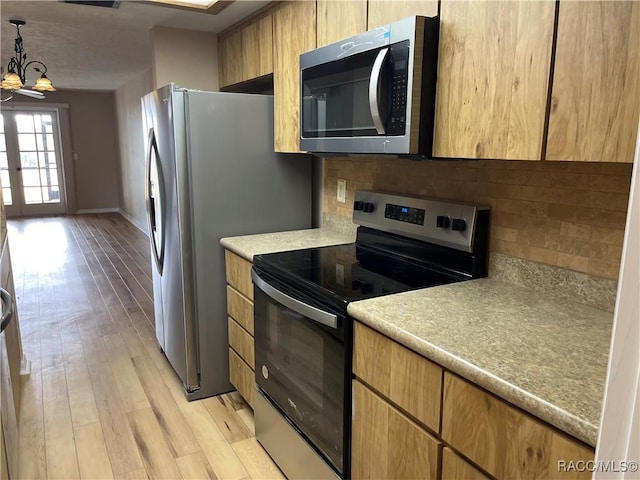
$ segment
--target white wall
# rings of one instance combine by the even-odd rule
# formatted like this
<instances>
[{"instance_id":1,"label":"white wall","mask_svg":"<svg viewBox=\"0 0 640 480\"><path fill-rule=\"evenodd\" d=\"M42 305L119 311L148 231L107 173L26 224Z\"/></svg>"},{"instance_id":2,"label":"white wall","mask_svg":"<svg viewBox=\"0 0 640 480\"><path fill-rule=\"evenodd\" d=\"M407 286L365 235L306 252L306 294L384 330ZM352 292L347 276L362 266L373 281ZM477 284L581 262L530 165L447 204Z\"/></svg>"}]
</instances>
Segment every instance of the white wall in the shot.
<instances>
[{"instance_id":1,"label":"white wall","mask_svg":"<svg viewBox=\"0 0 640 480\"><path fill-rule=\"evenodd\" d=\"M596 469L593 479L640 479L640 474L637 470L640 458L640 279L640 121L639 127L626 228L613 328L606 387L601 420L601 427L596 452ZM631 468L621 462L635 462L635 469ZM601 461L610 468L600 467Z\"/></svg>"},{"instance_id":2,"label":"white wall","mask_svg":"<svg viewBox=\"0 0 640 480\"><path fill-rule=\"evenodd\" d=\"M120 160L119 170L120 184L120 207L122 212L133 223L146 232L148 232L144 192L145 164L144 141L144 134L142 127L141 97L153 90L153 84L151 71L147 70L119 88L115 93L117 122L120 150L119 154Z\"/></svg>"},{"instance_id":3,"label":"white wall","mask_svg":"<svg viewBox=\"0 0 640 480\"><path fill-rule=\"evenodd\" d=\"M182 87L202 90L219 91L218 76L217 35L212 33L193 31L155 26L150 32L152 47L152 68L155 88L161 87L169 83L173 82Z\"/></svg>"}]
</instances>

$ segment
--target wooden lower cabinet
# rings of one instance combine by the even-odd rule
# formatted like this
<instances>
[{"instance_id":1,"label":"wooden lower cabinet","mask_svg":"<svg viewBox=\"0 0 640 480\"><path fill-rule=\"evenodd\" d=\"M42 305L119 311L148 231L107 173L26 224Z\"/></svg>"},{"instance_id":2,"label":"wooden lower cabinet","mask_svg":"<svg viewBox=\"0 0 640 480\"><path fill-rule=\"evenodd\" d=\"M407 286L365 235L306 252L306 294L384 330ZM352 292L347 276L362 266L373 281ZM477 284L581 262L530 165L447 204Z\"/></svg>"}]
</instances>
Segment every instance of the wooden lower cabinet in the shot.
<instances>
[{"instance_id":1,"label":"wooden lower cabinet","mask_svg":"<svg viewBox=\"0 0 640 480\"><path fill-rule=\"evenodd\" d=\"M253 286L251 278L252 263L230 251L225 250L226 275L227 283L227 301L230 382L253 409L253 399L255 384L255 354L253 333L254 329L253 308Z\"/></svg>"},{"instance_id":2,"label":"wooden lower cabinet","mask_svg":"<svg viewBox=\"0 0 640 480\"><path fill-rule=\"evenodd\" d=\"M442 480L488 480L490 479L479 470L456 454L451 448L445 447L443 449L442 462Z\"/></svg>"},{"instance_id":3,"label":"wooden lower cabinet","mask_svg":"<svg viewBox=\"0 0 640 480\"><path fill-rule=\"evenodd\" d=\"M354 405L352 427L352 466L351 475L353 479L439 479L441 445L439 441L402 413L357 380L353 382Z\"/></svg>"},{"instance_id":4,"label":"wooden lower cabinet","mask_svg":"<svg viewBox=\"0 0 640 480\"><path fill-rule=\"evenodd\" d=\"M355 321L354 325L352 441L352 475L353 479L388 478L441 478L445 480L477 480L493 478L500 480L523 479L589 479L591 472L560 471L561 461L573 465L594 460L594 449L588 446L469 382L365 325Z\"/></svg>"},{"instance_id":5,"label":"wooden lower cabinet","mask_svg":"<svg viewBox=\"0 0 640 480\"><path fill-rule=\"evenodd\" d=\"M253 408L254 404L254 396L255 376L254 372L232 348L229 348L229 357L230 381L249 405Z\"/></svg>"},{"instance_id":6,"label":"wooden lower cabinet","mask_svg":"<svg viewBox=\"0 0 640 480\"><path fill-rule=\"evenodd\" d=\"M354 342L353 371L358 378L373 388L435 432L439 432L443 369L439 366L368 327L356 321L354 328Z\"/></svg>"},{"instance_id":7,"label":"wooden lower cabinet","mask_svg":"<svg viewBox=\"0 0 640 480\"><path fill-rule=\"evenodd\" d=\"M255 371L255 364L254 341L253 337L245 330L232 318L228 316L228 332L229 346Z\"/></svg>"},{"instance_id":8,"label":"wooden lower cabinet","mask_svg":"<svg viewBox=\"0 0 640 480\"><path fill-rule=\"evenodd\" d=\"M454 448L497 479L514 479L591 478L591 472L558 472L559 461L573 462L593 460L594 453L592 449L572 439L503 401L455 375L445 372L442 429L442 440Z\"/></svg>"}]
</instances>

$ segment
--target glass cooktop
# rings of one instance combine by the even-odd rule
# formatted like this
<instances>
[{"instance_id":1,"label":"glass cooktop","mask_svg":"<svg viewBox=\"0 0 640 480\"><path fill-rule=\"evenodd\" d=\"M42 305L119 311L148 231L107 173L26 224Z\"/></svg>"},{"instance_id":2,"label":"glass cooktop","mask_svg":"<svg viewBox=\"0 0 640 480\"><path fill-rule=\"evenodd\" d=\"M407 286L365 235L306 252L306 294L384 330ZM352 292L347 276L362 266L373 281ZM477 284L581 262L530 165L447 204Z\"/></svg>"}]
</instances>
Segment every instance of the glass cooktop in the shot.
<instances>
[{"instance_id":1,"label":"glass cooktop","mask_svg":"<svg viewBox=\"0 0 640 480\"><path fill-rule=\"evenodd\" d=\"M256 267L276 277L290 285L320 294L329 295L343 302L350 302L390 294L461 281L467 277L452 274L410 261L396 255L378 252L369 248L354 243L351 244L282 252L255 256L254 261Z\"/></svg>"}]
</instances>

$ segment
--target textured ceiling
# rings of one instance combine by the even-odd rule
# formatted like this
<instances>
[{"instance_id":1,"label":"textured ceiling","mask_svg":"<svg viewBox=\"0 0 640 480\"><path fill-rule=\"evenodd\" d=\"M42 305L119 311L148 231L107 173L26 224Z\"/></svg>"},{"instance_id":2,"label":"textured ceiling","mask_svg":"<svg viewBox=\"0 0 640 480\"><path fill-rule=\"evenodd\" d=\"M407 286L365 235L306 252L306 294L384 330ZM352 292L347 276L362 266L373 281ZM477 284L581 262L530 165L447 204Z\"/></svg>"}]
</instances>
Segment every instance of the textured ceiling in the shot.
<instances>
[{"instance_id":1,"label":"textured ceiling","mask_svg":"<svg viewBox=\"0 0 640 480\"><path fill-rule=\"evenodd\" d=\"M122 1L117 9L70 4L57 1L1 1L0 2L1 61L4 69L14 52L15 27L8 22L10 18L20 17L28 22L21 29L24 49L28 56L28 60L39 60L47 65L49 78L58 89L114 90L142 71L151 67L151 56L149 30L155 25L213 32L218 32L265 5L268 1L236 1L217 15L187 11L173 8L130 1ZM37 72L27 72L27 85L32 86L37 77Z\"/></svg>"}]
</instances>

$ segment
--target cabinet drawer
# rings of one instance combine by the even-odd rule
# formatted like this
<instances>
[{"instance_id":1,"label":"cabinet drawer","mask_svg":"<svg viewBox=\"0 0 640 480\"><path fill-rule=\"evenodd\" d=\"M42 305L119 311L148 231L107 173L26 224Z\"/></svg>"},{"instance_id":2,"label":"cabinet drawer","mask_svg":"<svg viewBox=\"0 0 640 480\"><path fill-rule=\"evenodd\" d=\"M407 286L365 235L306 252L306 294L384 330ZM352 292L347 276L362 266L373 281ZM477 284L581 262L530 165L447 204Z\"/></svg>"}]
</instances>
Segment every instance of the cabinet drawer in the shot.
<instances>
[{"instance_id":1,"label":"cabinet drawer","mask_svg":"<svg viewBox=\"0 0 640 480\"><path fill-rule=\"evenodd\" d=\"M240 394L253 409L255 377L253 370L237 355L233 349L229 348L229 365L230 381L233 386L235 386Z\"/></svg>"},{"instance_id":2,"label":"cabinet drawer","mask_svg":"<svg viewBox=\"0 0 640 480\"><path fill-rule=\"evenodd\" d=\"M226 277L227 283L231 285L244 296L253 301L253 286L251 276L251 270L252 264L241 257L226 249L225 251Z\"/></svg>"},{"instance_id":3,"label":"cabinet drawer","mask_svg":"<svg viewBox=\"0 0 640 480\"><path fill-rule=\"evenodd\" d=\"M419 426L358 381L353 381L354 400L352 453L352 479L374 478L395 479L439 479L439 470L441 445L438 441Z\"/></svg>"},{"instance_id":4,"label":"cabinet drawer","mask_svg":"<svg viewBox=\"0 0 640 480\"><path fill-rule=\"evenodd\" d=\"M230 316L236 321L248 332L252 335L254 331L253 304L249 299L242 295L234 288L228 285L227 286L227 311L229 316Z\"/></svg>"},{"instance_id":5,"label":"cabinet drawer","mask_svg":"<svg viewBox=\"0 0 640 480\"><path fill-rule=\"evenodd\" d=\"M530 479L559 478L591 478L591 472L558 472L558 461L573 462L593 460L593 450L475 386L447 372L445 376L444 387L442 439L492 475L499 479L525 478Z\"/></svg>"},{"instance_id":6,"label":"cabinet drawer","mask_svg":"<svg viewBox=\"0 0 640 480\"><path fill-rule=\"evenodd\" d=\"M447 447L443 448L442 471L442 480L489 480L489 477L485 476L482 472L466 461L457 455L454 451Z\"/></svg>"},{"instance_id":7,"label":"cabinet drawer","mask_svg":"<svg viewBox=\"0 0 640 480\"><path fill-rule=\"evenodd\" d=\"M253 369L255 369L254 338L230 317L228 317L228 326L229 344L238 355Z\"/></svg>"},{"instance_id":8,"label":"cabinet drawer","mask_svg":"<svg viewBox=\"0 0 640 480\"><path fill-rule=\"evenodd\" d=\"M439 432L443 370L439 366L356 321L354 335L354 348L353 369L356 376L420 421L435 432Z\"/></svg>"}]
</instances>

